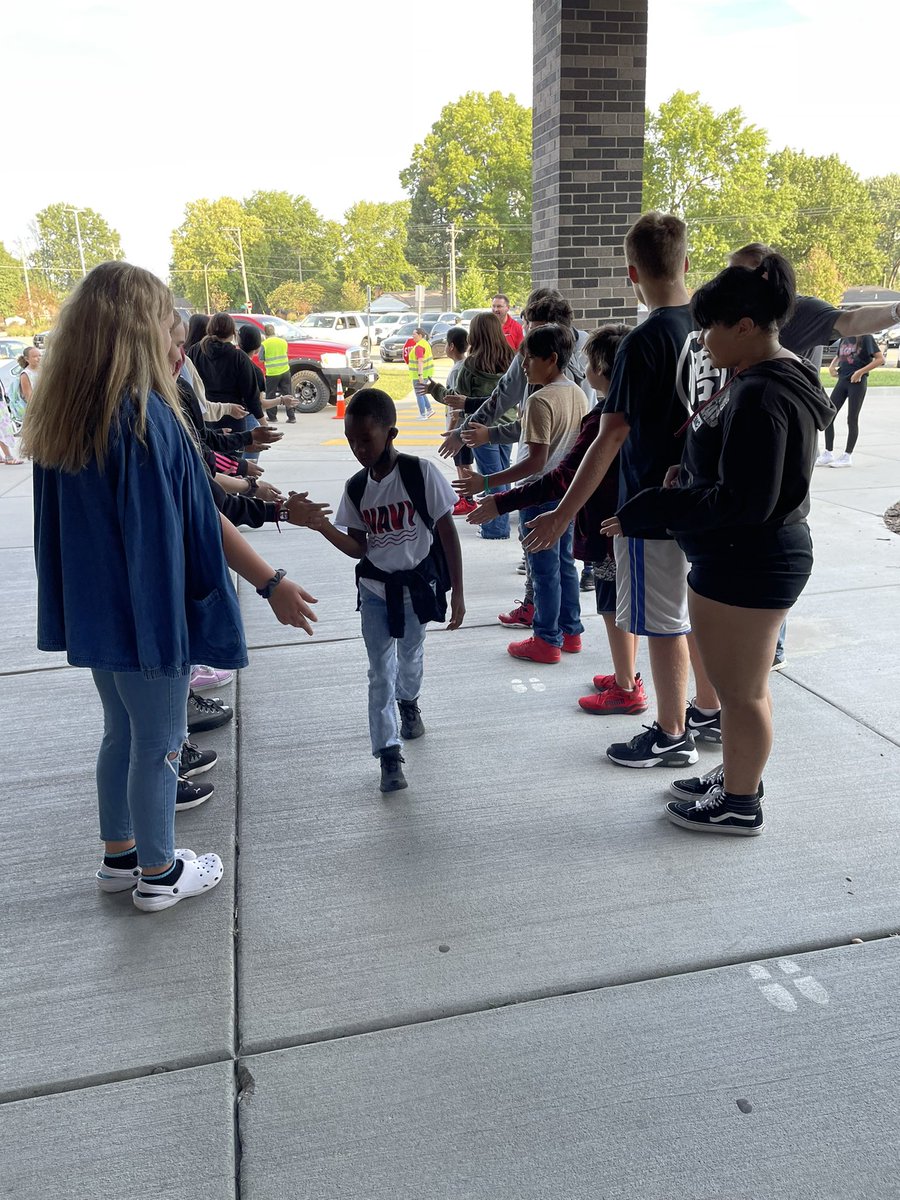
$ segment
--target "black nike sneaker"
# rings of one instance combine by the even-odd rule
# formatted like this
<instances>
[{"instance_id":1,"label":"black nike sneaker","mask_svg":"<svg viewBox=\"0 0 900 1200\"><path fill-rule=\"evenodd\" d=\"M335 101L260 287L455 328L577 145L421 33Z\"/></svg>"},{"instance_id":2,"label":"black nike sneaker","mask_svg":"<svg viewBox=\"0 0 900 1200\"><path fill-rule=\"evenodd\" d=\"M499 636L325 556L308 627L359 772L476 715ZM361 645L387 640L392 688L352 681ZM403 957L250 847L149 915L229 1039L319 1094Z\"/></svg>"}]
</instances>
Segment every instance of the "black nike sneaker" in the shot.
<instances>
[{"instance_id":1,"label":"black nike sneaker","mask_svg":"<svg viewBox=\"0 0 900 1200\"><path fill-rule=\"evenodd\" d=\"M634 737L630 742L612 744L607 751L607 757L617 765L636 768L650 768L660 766L680 767L696 763L699 757L692 735L687 729L683 735L670 736L663 731L657 722L650 726L644 726L645 732Z\"/></svg>"}]
</instances>

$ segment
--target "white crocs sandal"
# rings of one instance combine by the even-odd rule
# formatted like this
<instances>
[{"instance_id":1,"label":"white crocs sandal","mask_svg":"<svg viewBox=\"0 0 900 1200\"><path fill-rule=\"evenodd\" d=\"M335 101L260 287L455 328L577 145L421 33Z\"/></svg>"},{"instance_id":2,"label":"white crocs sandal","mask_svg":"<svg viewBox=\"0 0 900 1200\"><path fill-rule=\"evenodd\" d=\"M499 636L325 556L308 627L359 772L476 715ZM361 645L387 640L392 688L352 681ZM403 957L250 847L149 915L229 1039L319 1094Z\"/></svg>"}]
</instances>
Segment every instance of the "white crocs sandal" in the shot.
<instances>
[{"instance_id":1,"label":"white crocs sandal","mask_svg":"<svg viewBox=\"0 0 900 1200\"><path fill-rule=\"evenodd\" d=\"M184 867L177 882L170 886L151 884L148 877L142 877L133 895L134 905L142 911L152 912L168 908L185 899L200 895L216 886L223 877L223 863L217 854L210 853L189 859L183 859Z\"/></svg>"},{"instance_id":2,"label":"white crocs sandal","mask_svg":"<svg viewBox=\"0 0 900 1200\"><path fill-rule=\"evenodd\" d=\"M96 874L96 879L101 890L108 893L115 893L130 890L136 886L141 876L141 871L139 867L128 869L110 867L106 863L102 863ZM187 861L198 857L191 849L175 849L174 857Z\"/></svg>"}]
</instances>

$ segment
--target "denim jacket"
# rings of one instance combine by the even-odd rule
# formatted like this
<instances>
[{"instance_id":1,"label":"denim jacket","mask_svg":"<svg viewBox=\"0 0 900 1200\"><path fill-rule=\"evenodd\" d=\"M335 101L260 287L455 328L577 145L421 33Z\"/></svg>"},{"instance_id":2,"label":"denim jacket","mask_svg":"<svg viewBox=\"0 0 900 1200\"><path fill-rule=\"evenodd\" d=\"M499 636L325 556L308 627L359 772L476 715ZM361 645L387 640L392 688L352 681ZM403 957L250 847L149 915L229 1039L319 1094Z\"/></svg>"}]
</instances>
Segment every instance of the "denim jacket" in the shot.
<instances>
[{"instance_id":1,"label":"denim jacket","mask_svg":"<svg viewBox=\"0 0 900 1200\"><path fill-rule=\"evenodd\" d=\"M132 430L133 409L126 399L110 437L109 452L102 472L93 461L75 475L34 465L35 556L38 580L38 648L47 651L65 651L71 665L118 672L141 672L149 678L187 674L193 662L221 668L240 668L248 663L239 606L223 553L220 521L200 455L166 403L155 393L149 394L145 445Z\"/></svg>"}]
</instances>

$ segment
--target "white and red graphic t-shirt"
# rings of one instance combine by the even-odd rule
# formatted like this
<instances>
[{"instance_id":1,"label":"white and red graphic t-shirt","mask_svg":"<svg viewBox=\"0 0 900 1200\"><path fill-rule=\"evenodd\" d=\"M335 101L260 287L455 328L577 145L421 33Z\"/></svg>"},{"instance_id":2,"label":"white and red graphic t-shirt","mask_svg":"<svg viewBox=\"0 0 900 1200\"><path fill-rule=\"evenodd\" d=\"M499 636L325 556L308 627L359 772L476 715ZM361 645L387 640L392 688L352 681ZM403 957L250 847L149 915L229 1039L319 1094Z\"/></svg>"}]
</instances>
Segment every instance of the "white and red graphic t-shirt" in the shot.
<instances>
[{"instance_id":1,"label":"white and red graphic t-shirt","mask_svg":"<svg viewBox=\"0 0 900 1200\"><path fill-rule=\"evenodd\" d=\"M335 525L344 529L364 529L367 534L367 556L373 565L384 572L394 572L412 569L428 555L432 541L432 535L424 521L415 510L395 464L393 469L382 481L376 481L369 474L359 510L350 500L345 487L335 518ZM429 514L435 523L452 510L458 497L436 464L422 457L425 496ZM364 578L359 582L383 598L385 594L385 585L378 581Z\"/></svg>"}]
</instances>

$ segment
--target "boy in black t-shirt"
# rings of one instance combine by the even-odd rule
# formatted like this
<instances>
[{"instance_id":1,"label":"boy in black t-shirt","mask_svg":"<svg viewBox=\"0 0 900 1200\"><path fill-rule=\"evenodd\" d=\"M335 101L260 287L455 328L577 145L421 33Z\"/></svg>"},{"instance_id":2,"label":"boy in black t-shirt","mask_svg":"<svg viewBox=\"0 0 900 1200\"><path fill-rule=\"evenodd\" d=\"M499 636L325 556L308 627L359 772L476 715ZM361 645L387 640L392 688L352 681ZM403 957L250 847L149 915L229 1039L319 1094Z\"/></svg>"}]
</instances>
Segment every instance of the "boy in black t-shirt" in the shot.
<instances>
[{"instance_id":1,"label":"boy in black t-shirt","mask_svg":"<svg viewBox=\"0 0 900 1200\"><path fill-rule=\"evenodd\" d=\"M641 217L628 232L624 244L629 276L636 294L650 309L647 319L624 338L618 349L598 437L588 450L559 508L528 523L531 530L524 547L531 552L553 543L600 484L616 456L620 453L620 505L647 487L661 487L669 468L680 460L683 442L678 433L691 413L698 385L714 390L714 380L699 381L700 347L695 337L684 278L687 267L685 224L676 217L652 212ZM684 766L699 758L691 731L686 728L688 653L687 564L683 554L664 528L643 537L616 539L617 626L647 637L657 702L657 722L630 742L613 744L606 753L611 762L627 767Z\"/></svg>"}]
</instances>

